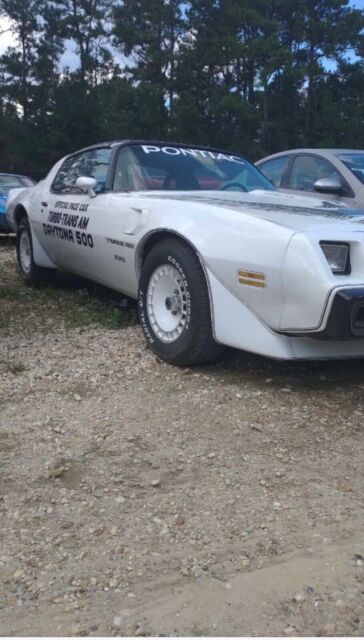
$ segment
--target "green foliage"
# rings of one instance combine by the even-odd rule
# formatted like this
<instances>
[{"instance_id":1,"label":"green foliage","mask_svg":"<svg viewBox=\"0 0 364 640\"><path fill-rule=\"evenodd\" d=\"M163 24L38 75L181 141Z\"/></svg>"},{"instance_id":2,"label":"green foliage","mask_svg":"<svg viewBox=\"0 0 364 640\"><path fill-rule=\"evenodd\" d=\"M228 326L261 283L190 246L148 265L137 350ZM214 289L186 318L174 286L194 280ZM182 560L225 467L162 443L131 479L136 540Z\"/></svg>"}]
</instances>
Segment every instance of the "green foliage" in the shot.
<instances>
[{"instance_id":1,"label":"green foliage","mask_svg":"<svg viewBox=\"0 0 364 640\"><path fill-rule=\"evenodd\" d=\"M352 6L345 0L158 0L0 0L0 15L9 18L16 43L0 56L0 170L24 172L40 179L58 158L75 149L104 139L137 138L160 138L214 145L244 153L253 159L282 149L303 146L327 146L364 147L364 63L364 12ZM75 70L61 68L61 54L71 47L78 57L79 64Z\"/></svg>"}]
</instances>

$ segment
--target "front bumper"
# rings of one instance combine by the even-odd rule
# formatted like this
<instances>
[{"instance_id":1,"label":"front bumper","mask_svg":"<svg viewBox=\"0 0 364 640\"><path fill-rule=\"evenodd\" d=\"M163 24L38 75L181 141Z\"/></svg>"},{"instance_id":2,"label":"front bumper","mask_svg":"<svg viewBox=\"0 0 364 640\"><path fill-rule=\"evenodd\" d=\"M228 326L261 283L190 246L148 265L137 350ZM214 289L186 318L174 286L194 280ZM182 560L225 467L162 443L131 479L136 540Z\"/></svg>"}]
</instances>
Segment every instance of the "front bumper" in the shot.
<instances>
[{"instance_id":1,"label":"front bumper","mask_svg":"<svg viewBox=\"0 0 364 640\"><path fill-rule=\"evenodd\" d=\"M351 340L364 337L364 287L342 289L335 294L327 321L325 329L319 332L310 334L310 337L321 340L332 340L336 341L345 340Z\"/></svg>"}]
</instances>

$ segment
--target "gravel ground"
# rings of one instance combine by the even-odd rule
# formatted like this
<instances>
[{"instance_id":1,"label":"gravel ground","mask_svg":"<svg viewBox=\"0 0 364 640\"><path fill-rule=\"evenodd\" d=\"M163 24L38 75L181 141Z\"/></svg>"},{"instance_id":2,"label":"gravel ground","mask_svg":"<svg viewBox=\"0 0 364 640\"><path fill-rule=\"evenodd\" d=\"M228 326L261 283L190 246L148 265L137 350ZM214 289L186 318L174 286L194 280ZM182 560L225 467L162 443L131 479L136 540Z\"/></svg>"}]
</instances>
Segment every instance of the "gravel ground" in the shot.
<instances>
[{"instance_id":1,"label":"gravel ground","mask_svg":"<svg viewBox=\"0 0 364 640\"><path fill-rule=\"evenodd\" d=\"M198 369L179 369L167 366L146 349L139 327L130 318L120 330L95 323L78 327L68 323L56 282L51 305L43 303L49 294L25 289L16 275L13 247L3 242L0 250L0 635L364 635L363 452L364 370L362 361L302 364L276 362L230 350L220 364ZM71 305L78 301L77 286L67 294Z\"/></svg>"}]
</instances>

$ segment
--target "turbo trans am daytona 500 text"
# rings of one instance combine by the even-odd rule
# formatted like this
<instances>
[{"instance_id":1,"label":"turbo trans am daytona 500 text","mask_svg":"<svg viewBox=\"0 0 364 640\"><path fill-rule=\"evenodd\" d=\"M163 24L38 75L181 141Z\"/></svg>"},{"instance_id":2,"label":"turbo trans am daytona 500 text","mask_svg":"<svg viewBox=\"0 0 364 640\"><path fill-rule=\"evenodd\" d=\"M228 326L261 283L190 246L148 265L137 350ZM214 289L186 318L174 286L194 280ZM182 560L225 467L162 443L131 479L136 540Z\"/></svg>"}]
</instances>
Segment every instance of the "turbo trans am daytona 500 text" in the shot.
<instances>
[{"instance_id":1,"label":"turbo trans am daytona 500 text","mask_svg":"<svg viewBox=\"0 0 364 640\"><path fill-rule=\"evenodd\" d=\"M22 277L29 283L44 279L51 270L60 269L78 274L138 299L141 324L148 343L158 356L175 365L190 365L214 360L225 345L274 357L289 359L364 356L364 213L323 201L280 193L245 159L229 152L186 145L142 140L138 141L112 141L86 148L59 161L44 180L29 189L10 191L7 206L7 219L17 234L17 256Z\"/></svg>"}]
</instances>

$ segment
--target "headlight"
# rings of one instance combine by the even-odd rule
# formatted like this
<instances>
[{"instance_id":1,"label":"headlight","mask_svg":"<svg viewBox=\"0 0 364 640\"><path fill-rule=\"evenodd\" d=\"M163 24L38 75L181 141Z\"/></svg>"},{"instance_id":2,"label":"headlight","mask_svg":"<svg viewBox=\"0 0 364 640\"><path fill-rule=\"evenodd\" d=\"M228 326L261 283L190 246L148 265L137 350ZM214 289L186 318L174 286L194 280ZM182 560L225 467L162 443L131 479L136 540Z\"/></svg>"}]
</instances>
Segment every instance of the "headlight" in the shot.
<instances>
[{"instance_id":1,"label":"headlight","mask_svg":"<svg viewBox=\"0 0 364 640\"><path fill-rule=\"evenodd\" d=\"M349 246L348 244L331 242L321 242L320 245L323 252L331 269L334 274L350 274L350 261Z\"/></svg>"}]
</instances>

